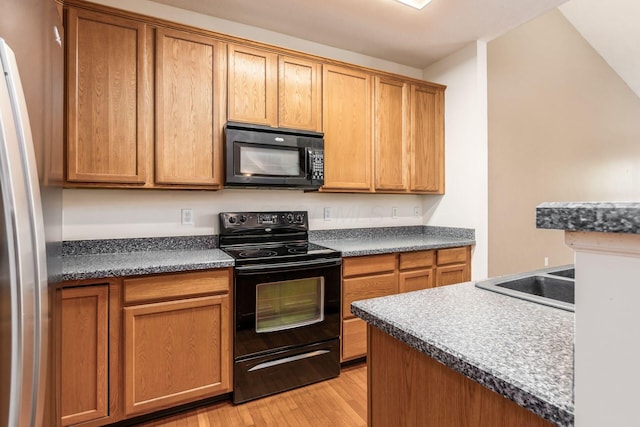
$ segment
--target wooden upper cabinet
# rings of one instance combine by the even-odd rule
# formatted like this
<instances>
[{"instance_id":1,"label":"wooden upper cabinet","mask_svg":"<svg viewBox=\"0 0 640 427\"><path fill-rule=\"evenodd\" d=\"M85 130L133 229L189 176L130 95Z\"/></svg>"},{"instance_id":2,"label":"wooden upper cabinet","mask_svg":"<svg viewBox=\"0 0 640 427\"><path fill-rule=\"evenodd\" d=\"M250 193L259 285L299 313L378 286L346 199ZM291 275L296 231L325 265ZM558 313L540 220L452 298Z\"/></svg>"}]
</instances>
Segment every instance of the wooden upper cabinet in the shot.
<instances>
[{"instance_id":1,"label":"wooden upper cabinet","mask_svg":"<svg viewBox=\"0 0 640 427\"><path fill-rule=\"evenodd\" d=\"M417 192L443 194L444 190L444 89L438 89L428 86L411 85L411 124L410 157L411 161L410 174L410 190Z\"/></svg>"},{"instance_id":2,"label":"wooden upper cabinet","mask_svg":"<svg viewBox=\"0 0 640 427\"><path fill-rule=\"evenodd\" d=\"M376 76L374 91L374 172L375 190L407 191L408 187L408 153L409 131L409 86L406 82L384 78Z\"/></svg>"},{"instance_id":3,"label":"wooden upper cabinet","mask_svg":"<svg viewBox=\"0 0 640 427\"><path fill-rule=\"evenodd\" d=\"M228 120L273 126L278 126L278 78L278 58L277 54L244 46L229 44L228 51Z\"/></svg>"},{"instance_id":4,"label":"wooden upper cabinet","mask_svg":"<svg viewBox=\"0 0 640 427\"><path fill-rule=\"evenodd\" d=\"M199 185L217 188L222 187L222 129L225 119L225 72L226 52L224 44L207 37L170 29L158 28L156 34L156 121L155 182L159 184L172 184Z\"/></svg>"},{"instance_id":5,"label":"wooden upper cabinet","mask_svg":"<svg viewBox=\"0 0 640 427\"><path fill-rule=\"evenodd\" d=\"M329 65L324 65L323 70L323 127L325 135L325 178L323 190L354 191L371 191L372 184L371 175L371 149L372 145L371 134L371 87L372 75L353 69Z\"/></svg>"},{"instance_id":6,"label":"wooden upper cabinet","mask_svg":"<svg viewBox=\"0 0 640 427\"><path fill-rule=\"evenodd\" d=\"M73 182L144 184L147 178L146 163L146 152L150 137L143 123L150 120L149 96L145 96L147 85L145 74L147 66L145 24L137 21L79 9L69 8L66 23L67 67L67 180Z\"/></svg>"},{"instance_id":7,"label":"wooden upper cabinet","mask_svg":"<svg viewBox=\"0 0 640 427\"><path fill-rule=\"evenodd\" d=\"M303 59L280 56L279 61L278 86L279 100L279 126L281 127L314 131L322 131L321 71L322 67L319 63Z\"/></svg>"}]
</instances>

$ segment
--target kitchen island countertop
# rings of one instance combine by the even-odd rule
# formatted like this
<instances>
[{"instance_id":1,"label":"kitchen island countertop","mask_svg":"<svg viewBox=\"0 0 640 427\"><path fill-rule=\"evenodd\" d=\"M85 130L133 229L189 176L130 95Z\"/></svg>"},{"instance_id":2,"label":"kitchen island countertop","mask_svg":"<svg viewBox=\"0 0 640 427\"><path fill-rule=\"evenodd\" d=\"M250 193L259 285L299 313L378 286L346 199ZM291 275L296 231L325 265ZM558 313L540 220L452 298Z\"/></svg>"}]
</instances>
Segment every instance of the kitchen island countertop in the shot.
<instances>
[{"instance_id":1,"label":"kitchen island countertop","mask_svg":"<svg viewBox=\"0 0 640 427\"><path fill-rule=\"evenodd\" d=\"M350 308L354 314L407 345L421 352L510 400L559 426L572 426L574 422L573 387L573 355L574 313L525 301L476 288L473 282L460 284L354 302Z\"/></svg>"}]
</instances>

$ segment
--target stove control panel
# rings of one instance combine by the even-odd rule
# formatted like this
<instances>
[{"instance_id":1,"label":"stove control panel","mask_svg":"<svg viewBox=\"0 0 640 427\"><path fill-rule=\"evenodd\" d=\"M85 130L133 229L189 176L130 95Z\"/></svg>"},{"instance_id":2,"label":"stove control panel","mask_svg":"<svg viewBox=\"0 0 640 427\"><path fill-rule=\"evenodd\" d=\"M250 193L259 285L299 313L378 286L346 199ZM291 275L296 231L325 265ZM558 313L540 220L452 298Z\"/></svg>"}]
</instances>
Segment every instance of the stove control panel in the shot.
<instances>
[{"instance_id":1,"label":"stove control panel","mask_svg":"<svg viewBox=\"0 0 640 427\"><path fill-rule=\"evenodd\" d=\"M227 230L234 230L237 232L243 229L291 228L292 227L303 230L308 230L308 215L307 211L276 211L274 212L228 212L220 213L220 228L222 235Z\"/></svg>"}]
</instances>

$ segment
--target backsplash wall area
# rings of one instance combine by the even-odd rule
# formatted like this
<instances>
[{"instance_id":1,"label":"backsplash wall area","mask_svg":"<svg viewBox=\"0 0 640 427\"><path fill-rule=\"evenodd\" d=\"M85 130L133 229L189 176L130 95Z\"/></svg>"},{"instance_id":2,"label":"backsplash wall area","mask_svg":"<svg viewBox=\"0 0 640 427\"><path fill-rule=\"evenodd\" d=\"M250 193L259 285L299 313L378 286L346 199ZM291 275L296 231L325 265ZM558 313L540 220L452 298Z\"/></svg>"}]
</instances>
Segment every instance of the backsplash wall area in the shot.
<instances>
[{"instance_id":1,"label":"backsplash wall area","mask_svg":"<svg viewBox=\"0 0 640 427\"><path fill-rule=\"evenodd\" d=\"M400 195L340 194L308 193L295 190L224 190L216 192L195 191L103 190L66 189L63 193L64 212L63 225L63 240L72 240L197 235L218 234L218 212L230 211L305 210L309 212L310 229L314 230L371 227L417 225L426 224L423 203L429 199L438 199L440 196ZM193 225L181 225L181 209L192 209ZM332 218L328 221L324 219L325 208L330 208ZM397 207L397 218L392 218L392 210Z\"/></svg>"}]
</instances>

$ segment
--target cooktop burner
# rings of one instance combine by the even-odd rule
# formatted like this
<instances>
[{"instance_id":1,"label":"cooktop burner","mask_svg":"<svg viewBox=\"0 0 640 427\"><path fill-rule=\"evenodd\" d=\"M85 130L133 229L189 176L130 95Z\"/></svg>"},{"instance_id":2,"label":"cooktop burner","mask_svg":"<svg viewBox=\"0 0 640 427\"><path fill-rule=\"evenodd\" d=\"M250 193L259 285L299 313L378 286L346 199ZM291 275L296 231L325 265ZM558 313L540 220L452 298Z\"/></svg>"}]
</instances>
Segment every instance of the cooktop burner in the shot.
<instances>
[{"instance_id":1,"label":"cooktop burner","mask_svg":"<svg viewBox=\"0 0 640 427\"><path fill-rule=\"evenodd\" d=\"M308 242L308 215L306 211L277 212L246 212L220 213L220 248L235 259L236 265L306 261L321 258L339 258L341 252Z\"/></svg>"},{"instance_id":2,"label":"cooktop burner","mask_svg":"<svg viewBox=\"0 0 640 427\"><path fill-rule=\"evenodd\" d=\"M241 258L263 258L267 257L276 256L278 252L270 250L254 249L250 249L243 251L239 252L238 256Z\"/></svg>"},{"instance_id":3,"label":"cooktop burner","mask_svg":"<svg viewBox=\"0 0 640 427\"><path fill-rule=\"evenodd\" d=\"M225 252L237 260L261 260L273 258L281 258L286 259L299 258L304 256L309 257L320 256L338 252L331 249L312 243L288 243L283 243L239 246L229 247L221 247Z\"/></svg>"}]
</instances>

